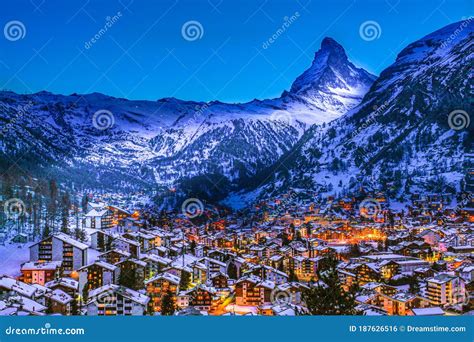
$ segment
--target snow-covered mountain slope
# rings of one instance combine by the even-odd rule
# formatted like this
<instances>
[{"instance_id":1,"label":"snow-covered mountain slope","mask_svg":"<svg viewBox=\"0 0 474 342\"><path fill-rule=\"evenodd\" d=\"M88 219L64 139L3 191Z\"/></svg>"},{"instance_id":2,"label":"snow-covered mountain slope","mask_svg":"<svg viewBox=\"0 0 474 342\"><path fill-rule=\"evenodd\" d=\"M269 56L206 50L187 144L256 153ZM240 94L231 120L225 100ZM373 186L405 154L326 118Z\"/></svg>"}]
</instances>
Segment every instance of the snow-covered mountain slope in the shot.
<instances>
[{"instance_id":1,"label":"snow-covered mountain slope","mask_svg":"<svg viewBox=\"0 0 474 342\"><path fill-rule=\"evenodd\" d=\"M237 183L251 177L261 169L272 164L282 155L289 151L310 124L328 122L344 114L347 109L355 105L372 82L372 77L349 62L342 47L330 39L325 39L310 69L297 80L298 85L308 91L290 90L277 99L257 100L242 104L227 104L215 101L210 103L187 101L167 98L156 101L133 101L97 94L61 96L45 92L28 95L0 91L0 121L2 137L0 144L0 164L3 170L18 166L18 172L41 176L49 176L90 186L131 188L183 185L194 177L214 177L216 184L225 178L221 184ZM321 69L334 70L333 75L327 72L310 74L316 65ZM324 97L308 96L310 88L318 92L326 91ZM341 105L343 96L351 100Z\"/></svg>"},{"instance_id":2,"label":"snow-covered mountain slope","mask_svg":"<svg viewBox=\"0 0 474 342\"><path fill-rule=\"evenodd\" d=\"M414 192L420 191L451 192L460 191L465 174L464 159L467 152L472 151L473 139L473 124L467 125L472 108L473 89L474 21L465 21L452 24L409 45L400 52L394 64L385 69L358 106L343 116L326 125L312 126L290 152L284 155L272 166L257 176L249 190L241 194L244 199L285 191L289 188L312 188L335 194L353 193L363 185L388 192L391 197L400 200Z\"/></svg>"}]
</instances>

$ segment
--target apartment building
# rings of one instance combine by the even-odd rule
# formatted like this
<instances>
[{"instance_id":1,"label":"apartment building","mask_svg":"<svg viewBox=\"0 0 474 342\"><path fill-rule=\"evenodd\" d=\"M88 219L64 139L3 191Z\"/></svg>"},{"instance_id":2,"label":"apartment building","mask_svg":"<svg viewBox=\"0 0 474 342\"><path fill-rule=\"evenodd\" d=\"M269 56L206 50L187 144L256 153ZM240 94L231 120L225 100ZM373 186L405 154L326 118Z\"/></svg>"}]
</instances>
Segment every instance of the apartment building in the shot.
<instances>
[{"instance_id":1,"label":"apartment building","mask_svg":"<svg viewBox=\"0 0 474 342\"><path fill-rule=\"evenodd\" d=\"M65 274L69 274L74 270L78 269L87 264L87 257L88 247L86 244L82 243L63 233L59 233L42 240L30 246L30 261L50 262L53 261L62 261L62 267Z\"/></svg>"}]
</instances>

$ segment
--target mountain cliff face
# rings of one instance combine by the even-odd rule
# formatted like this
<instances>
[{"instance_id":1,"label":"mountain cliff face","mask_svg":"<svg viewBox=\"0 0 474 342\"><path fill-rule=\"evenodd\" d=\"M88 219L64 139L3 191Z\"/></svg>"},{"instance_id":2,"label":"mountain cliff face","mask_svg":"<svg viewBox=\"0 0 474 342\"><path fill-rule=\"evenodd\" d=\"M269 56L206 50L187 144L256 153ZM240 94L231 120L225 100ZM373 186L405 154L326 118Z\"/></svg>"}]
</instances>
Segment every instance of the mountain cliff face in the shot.
<instances>
[{"instance_id":1,"label":"mountain cliff face","mask_svg":"<svg viewBox=\"0 0 474 342\"><path fill-rule=\"evenodd\" d=\"M214 188L226 192L251 178L260 170L273 164L293 147L309 125L328 122L340 116L357 104L373 82L374 77L349 62L342 47L331 39L325 39L310 68L296 80L290 91L275 99L257 100L243 104L210 103L185 101L169 98L156 101L131 101L98 94L61 96L45 92L29 95L0 92L0 123L2 127L2 139L0 143L0 161L3 172L13 167L27 175L56 177L60 180L95 187L130 189L165 187L191 187L198 181L212 197Z\"/></svg>"},{"instance_id":2,"label":"mountain cliff face","mask_svg":"<svg viewBox=\"0 0 474 342\"><path fill-rule=\"evenodd\" d=\"M312 188L324 193L338 194L353 193L362 185L371 190L387 191L392 199L403 201L412 193L420 191L447 192L460 191L466 170L464 166L465 155L472 150L473 138L473 124L469 125L469 112L472 113L474 34L473 21L464 21L450 25L409 45L400 52L394 64L383 71L359 105L338 119L322 126L312 126L294 147L263 173L257 176L252 191L242 194L249 198L282 192L289 188Z\"/></svg>"}]
</instances>

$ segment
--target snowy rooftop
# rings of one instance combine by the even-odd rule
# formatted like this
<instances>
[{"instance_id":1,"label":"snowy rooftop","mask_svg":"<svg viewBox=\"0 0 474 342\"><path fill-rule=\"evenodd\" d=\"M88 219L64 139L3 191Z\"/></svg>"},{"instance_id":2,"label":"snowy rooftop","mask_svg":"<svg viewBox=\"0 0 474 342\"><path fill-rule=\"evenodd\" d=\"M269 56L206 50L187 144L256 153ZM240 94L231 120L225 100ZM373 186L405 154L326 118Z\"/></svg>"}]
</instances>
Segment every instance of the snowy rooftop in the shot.
<instances>
[{"instance_id":1,"label":"snowy rooftop","mask_svg":"<svg viewBox=\"0 0 474 342\"><path fill-rule=\"evenodd\" d=\"M56 279L52 281L46 283L45 285L50 288L53 287L58 286L62 286L73 289L78 289L78 281L74 279L70 278L59 278L61 279Z\"/></svg>"},{"instance_id":2,"label":"snowy rooftop","mask_svg":"<svg viewBox=\"0 0 474 342\"><path fill-rule=\"evenodd\" d=\"M2 276L0 279L0 286L9 290L14 291L24 296L29 297L33 297L38 289L33 286L17 280L6 276Z\"/></svg>"},{"instance_id":3,"label":"snowy rooftop","mask_svg":"<svg viewBox=\"0 0 474 342\"><path fill-rule=\"evenodd\" d=\"M444 311L439 307L430 307L428 308L413 308L412 311L415 316L423 316L430 315L428 316L440 315L444 315Z\"/></svg>"},{"instance_id":4,"label":"snowy rooftop","mask_svg":"<svg viewBox=\"0 0 474 342\"><path fill-rule=\"evenodd\" d=\"M70 296L70 295L59 289L56 289L51 292L52 293L47 294L47 298L48 297L52 300L53 300L62 304L67 304L73 301L73 297Z\"/></svg>"},{"instance_id":5,"label":"snowy rooftop","mask_svg":"<svg viewBox=\"0 0 474 342\"><path fill-rule=\"evenodd\" d=\"M92 209L84 216L89 217L101 217L105 215L108 211L108 209L100 210Z\"/></svg>"},{"instance_id":6,"label":"snowy rooftop","mask_svg":"<svg viewBox=\"0 0 474 342\"><path fill-rule=\"evenodd\" d=\"M138 292L134 290L121 286L113 284L108 284L93 290L89 292L90 303L94 301L96 298L100 298L100 295L113 293L124 297L142 305L146 305L150 299L149 297Z\"/></svg>"},{"instance_id":7,"label":"snowy rooftop","mask_svg":"<svg viewBox=\"0 0 474 342\"><path fill-rule=\"evenodd\" d=\"M88 246L86 244L82 243L63 233L59 233L53 236L53 237L58 239L79 249L83 250L88 249Z\"/></svg>"},{"instance_id":8,"label":"snowy rooftop","mask_svg":"<svg viewBox=\"0 0 474 342\"><path fill-rule=\"evenodd\" d=\"M55 270L60 267L61 267L62 263L62 261L51 261L49 262L27 262L23 264L22 263L21 270Z\"/></svg>"},{"instance_id":9,"label":"snowy rooftop","mask_svg":"<svg viewBox=\"0 0 474 342\"><path fill-rule=\"evenodd\" d=\"M153 277L146 281L145 284L147 284L155 281L161 279L166 280L177 285L179 284L180 280L180 278L179 277L167 272L164 272Z\"/></svg>"},{"instance_id":10,"label":"snowy rooftop","mask_svg":"<svg viewBox=\"0 0 474 342\"><path fill-rule=\"evenodd\" d=\"M117 266L111 264L104 261L103 261L98 260L93 263L82 267L80 270L84 270L94 265L96 265L102 268L104 268L110 271L115 271L117 268Z\"/></svg>"}]
</instances>

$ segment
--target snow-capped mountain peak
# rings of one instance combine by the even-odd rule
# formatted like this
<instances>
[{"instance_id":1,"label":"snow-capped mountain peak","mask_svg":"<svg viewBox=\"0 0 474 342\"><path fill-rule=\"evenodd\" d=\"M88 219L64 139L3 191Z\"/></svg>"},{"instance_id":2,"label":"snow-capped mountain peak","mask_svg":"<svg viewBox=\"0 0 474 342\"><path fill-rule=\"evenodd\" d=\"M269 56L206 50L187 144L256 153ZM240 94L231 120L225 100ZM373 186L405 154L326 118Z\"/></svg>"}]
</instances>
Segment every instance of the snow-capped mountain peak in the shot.
<instances>
[{"instance_id":1,"label":"snow-capped mountain peak","mask_svg":"<svg viewBox=\"0 0 474 342\"><path fill-rule=\"evenodd\" d=\"M369 89L376 77L363 69L357 67L349 60L343 47L332 38L327 37L322 40L321 47L315 54L311 67L296 79L292 85L289 94L301 97L313 105L319 108L325 108L335 112L347 112L358 104Z\"/></svg>"}]
</instances>

